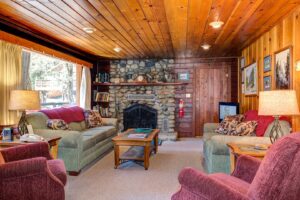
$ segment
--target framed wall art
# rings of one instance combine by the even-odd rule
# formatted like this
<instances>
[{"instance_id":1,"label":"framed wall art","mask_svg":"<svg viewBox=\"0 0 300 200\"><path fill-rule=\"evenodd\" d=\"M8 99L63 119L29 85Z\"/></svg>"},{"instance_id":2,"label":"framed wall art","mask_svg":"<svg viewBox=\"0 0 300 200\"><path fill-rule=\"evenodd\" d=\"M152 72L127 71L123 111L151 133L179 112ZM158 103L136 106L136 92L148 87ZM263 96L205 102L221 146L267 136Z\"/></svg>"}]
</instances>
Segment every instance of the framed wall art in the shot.
<instances>
[{"instance_id":1,"label":"framed wall art","mask_svg":"<svg viewBox=\"0 0 300 200\"><path fill-rule=\"evenodd\" d=\"M244 71L245 75L245 83L244 81L245 87L245 95L257 95L258 91L258 80L257 68L257 64L256 62L251 64L246 67L245 67Z\"/></svg>"},{"instance_id":2,"label":"framed wall art","mask_svg":"<svg viewBox=\"0 0 300 200\"><path fill-rule=\"evenodd\" d=\"M264 91L268 91L271 90L272 86L271 81L271 76L265 76L263 79L263 87Z\"/></svg>"},{"instance_id":3,"label":"framed wall art","mask_svg":"<svg viewBox=\"0 0 300 200\"><path fill-rule=\"evenodd\" d=\"M275 89L291 89L292 85L292 60L292 48L290 45L289 47L285 48L274 53L275 57L274 59L275 67L274 69L275 73L275 77L274 75L275 81Z\"/></svg>"},{"instance_id":4,"label":"framed wall art","mask_svg":"<svg viewBox=\"0 0 300 200\"><path fill-rule=\"evenodd\" d=\"M243 57L241 57L240 61L240 65L241 69L245 67L245 58Z\"/></svg>"},{"instance_id":5,"label":"framed wall art","mask_svg":"<svg viewBox=\"0 0 300 200\"><path fill-rule=\"evenodd\" d=\"M267 55L269 56L264 57L264 67L263 68L264 72L268 72L271 71L271 55Z\"/></svg>"}]
</instances>

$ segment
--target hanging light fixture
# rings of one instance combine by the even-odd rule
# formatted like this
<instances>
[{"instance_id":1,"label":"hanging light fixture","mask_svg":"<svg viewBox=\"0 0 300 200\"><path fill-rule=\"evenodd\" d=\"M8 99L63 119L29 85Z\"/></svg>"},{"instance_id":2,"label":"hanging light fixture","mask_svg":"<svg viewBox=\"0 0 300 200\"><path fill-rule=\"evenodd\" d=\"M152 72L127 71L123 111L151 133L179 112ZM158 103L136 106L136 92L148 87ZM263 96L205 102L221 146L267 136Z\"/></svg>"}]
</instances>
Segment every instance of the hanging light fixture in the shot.
<instances>
[{"instance_id":1,"label":"hanging light fixture","mask_svg":"<svg viewBox=\"0 0 300 200\"><path fill-rule=\"evenodd\" d=\"M204 44L200 46L205 50L209 50L211 46L212 45L207 44Z\"/></svg>"}]
</instances>

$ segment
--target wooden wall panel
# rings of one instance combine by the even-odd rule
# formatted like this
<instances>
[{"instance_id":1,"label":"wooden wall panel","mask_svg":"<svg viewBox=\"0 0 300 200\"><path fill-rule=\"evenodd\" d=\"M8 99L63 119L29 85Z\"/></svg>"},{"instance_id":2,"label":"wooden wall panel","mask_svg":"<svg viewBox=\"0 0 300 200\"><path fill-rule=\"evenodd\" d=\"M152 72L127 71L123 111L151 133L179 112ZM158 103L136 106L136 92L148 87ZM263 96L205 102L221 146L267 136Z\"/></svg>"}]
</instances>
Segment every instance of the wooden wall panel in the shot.
<instances>
[{"instance_id":1,"label":"wooden wall panel","mask_svg":"<svg viewBox=\"0 0 300 200\"><path fill-rule=\"evenodd\" d=\"M222 96L226 96L229 101L237 102L238 91L237 84L237 59L233 58L227 58L209 59L191 58L187 59L180 58L176 59L174 64L175 74L182 72L190 72L190 77L189 84L183 88L177 88L176 93L176 103L177 107L175 112L178 113L178 104L179 100L183 99L185 103L184 107L185 109L185 114L184 118L179 118L178 114L176 116L176 127L175 127L178 132L180 137L188 137L201 136L203 123L208 122L218 122L218 114L215 110L212 115L204 110L201 112L203 105L208 106L217 107L218 102L214 101L206 101L211 103L211 105L206 104L206 102L202 101L200 103L196 103L194 96L196 91L196 85L195 81L201 81L205 87L209 87L214 84L212 82L219 77L219 73L214 71L209 73L209 78L205 76L199 78L195 73L196 69L204 68L208 69L219 68L224 68L231 69L226 72L230 75L228 82L235 84L230 84L230 87L226 88L222 88L223 83L221 86L214 88L214 92L219 93L218 95ZM195 114L198 109L202 114L204 116L199 119L197 118ZM213 98L214 94L212 93L208 93L206 98ZM187 93L191 94L191 98L186 98Z\"/></svg>"},{"instance_id":2,"label":"wooden wall panel","mask_svg":"<svg viewBox=\"0 0 300 200\"><path fill-rule=\"evenodd\" d=\"M296 61L300 60L300 18L299 20L300 12L300 8L297 8L296 10L287 16L275 26L265 33L258 38L248 46L242 50L242 57L244 57L246 62L246 66L256 61L258 64L258 71L259 91L263 91L263 77L271 74L272 80L272 88L275 89L274 76L274 52L291 45L293 47L292 56L293 82L292 83L293 87L297 92L298 102L300 106L300 72L295 70ZM246 96L241 93L241 87L239 87L239 100L241 107L241 111L244 112L251 109L258 109L258 104L259 96ZM272 55L272 67L270 72L263 73L263 58L268 55ZM300 130L300 117L294 117L292 121L293 123L293 131ZM241 80L241 77L238 78Z\"/></svg>"}]
</instances>

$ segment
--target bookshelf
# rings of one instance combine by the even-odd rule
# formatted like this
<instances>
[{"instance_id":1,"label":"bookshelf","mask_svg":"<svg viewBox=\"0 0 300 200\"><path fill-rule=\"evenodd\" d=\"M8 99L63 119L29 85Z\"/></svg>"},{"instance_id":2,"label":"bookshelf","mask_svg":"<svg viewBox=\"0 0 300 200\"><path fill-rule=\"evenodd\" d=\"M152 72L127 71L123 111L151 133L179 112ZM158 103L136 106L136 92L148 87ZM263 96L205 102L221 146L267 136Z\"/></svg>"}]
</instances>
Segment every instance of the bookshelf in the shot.
<instances>
[{"instance_id":1,"label":"bookshelf","mask_svg":"<svg viewBox=\"0 0 300 200\"><path fill-rule=\"evenodd\" d=\"M105 78L107 82L108 80L109 82L109 75L103 75L105 74L109 74L110 70L110 61L98 60L94 65L94 66L91 71L91 76L93 84L92 85L92 97L91 101L92 109L98 110L101 116L105 118L112 117L110 116L109 115L109 89L108 85L102 85L94 84L97 77L98 81L104 81Z\"/></svg>"}]
</instances>

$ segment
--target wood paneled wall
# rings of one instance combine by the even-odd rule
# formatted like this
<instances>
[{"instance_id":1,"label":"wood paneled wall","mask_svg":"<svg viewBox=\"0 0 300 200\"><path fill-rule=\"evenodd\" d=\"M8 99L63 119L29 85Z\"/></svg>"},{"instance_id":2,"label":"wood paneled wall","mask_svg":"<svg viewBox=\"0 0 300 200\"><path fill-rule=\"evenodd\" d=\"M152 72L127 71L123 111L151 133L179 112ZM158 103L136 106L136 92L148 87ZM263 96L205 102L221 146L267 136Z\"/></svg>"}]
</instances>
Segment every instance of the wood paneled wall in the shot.
<instances>
[{"instance_id":1,"label":"wood paneled wall","mask_svg":"<svg viewBox=\"0 0 300 200\"><path fill-rule=\"evenodd\" d=\"M297 91L298 103L300 106L300 71L295 71L296 61L300 60L300 9L299 7L288 15L274 27L272 28L257 39L248 46L242 50L242 56L245 58L246 66L256 61L258 65L258 85L259 91L263 91L263 77L271 74L272 80L272 87L274 90L274 52L291 45L293 49L292 60L293 77L292 80L292 87ZM241 93L241 87L239 87L239 99L241 107L241 111L244 112L251 109L258 109L258 104L259 96L246 96ZM268 55L272 55L272 67L270 72L266 73L263 72L263 58ZM294 117L292 121L293 123L293 131L300 130L300 117ZM241 80L239 77L239 83ZM241 86L241 82L239 85Z\"/></svg>"},{"instance_id":2,"label":"wood paneled wall","mask_svg":"<svg viewBox=\"0 0 300 200\"><path fill-rule=\"evenodd\" d=\"M204 59L198 58L190 58L188 59L175 59L174 68L176 74L180 72L190 72L190 77L189 84L183 88L178 88L176 91L176 103L177 107L175 113L176 111L176 127L175 127L178 132L180 137L192 137L202 135L202 132L196 131L196 124L201 122L201 119L196 119L195 114L195 104L194 95L196 91L195 84L195 68L208 68L225 67L227 66L231 68L230 79L231 84L230 91L231 101L237 101L238 88L236 83L238 82L237 77L237 59L233 58ZM185 109L185 114L184 118L179 118L178 113L178 103L180 99L183 99L185 103L184 107ZM191 94L191 98L186 98L186 94ZM219 117L214 117L216 123ZM218 113L215 114L218 115Z\"/></svg>"}]
</instances>

